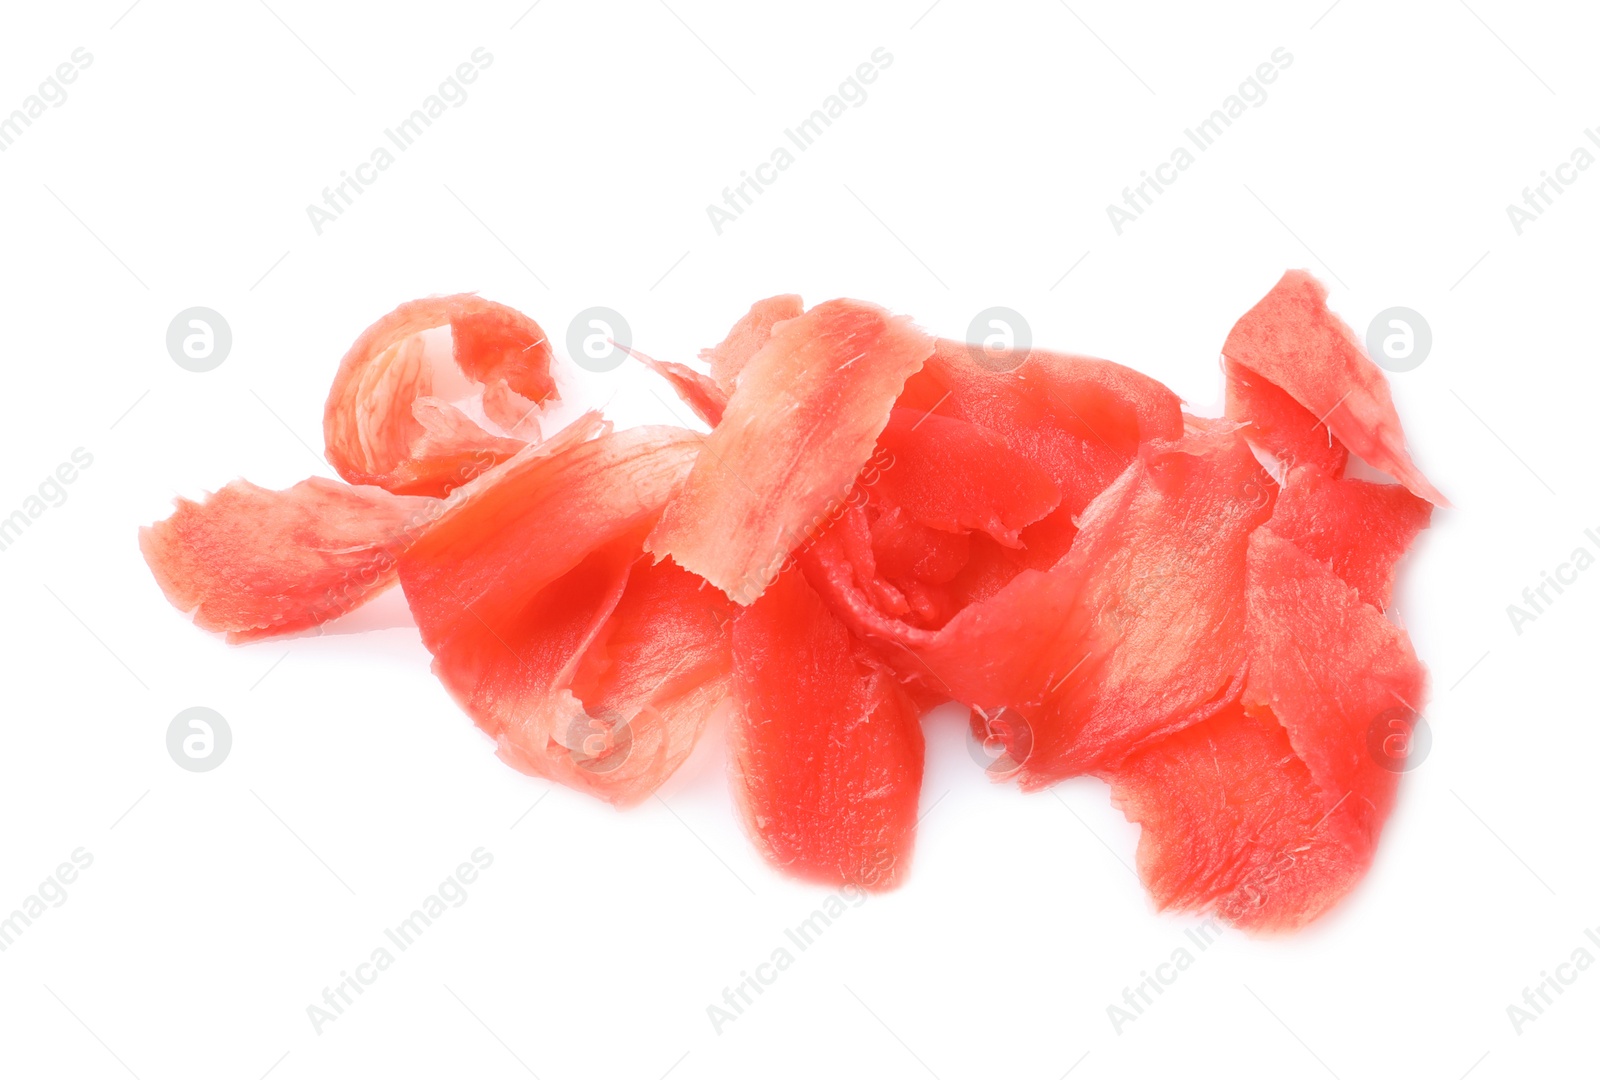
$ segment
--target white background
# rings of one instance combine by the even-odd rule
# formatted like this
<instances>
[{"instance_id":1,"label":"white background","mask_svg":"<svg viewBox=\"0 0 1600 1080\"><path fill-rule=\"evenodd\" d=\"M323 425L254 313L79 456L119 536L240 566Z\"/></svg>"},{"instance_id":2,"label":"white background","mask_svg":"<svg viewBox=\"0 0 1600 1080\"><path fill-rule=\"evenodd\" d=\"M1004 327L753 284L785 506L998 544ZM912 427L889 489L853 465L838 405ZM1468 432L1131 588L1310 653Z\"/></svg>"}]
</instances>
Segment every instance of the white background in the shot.
<instances>
[{"instance_id":1,"label":"white background","mask_svg":"<svg viewBox=\"0 0 1600 1080\"><path fill-rule=\"evenodd\" d=\"M1127 5L1037 0L747 5L700 0L329 6L294 0L7 5L0 35L0 112L16 107L77 46L95 57L69 92L0 156L0 290L7 319L0 517L81 446L95 461L0 559L5 708L0 777L0 913L23 900L78 846L95 862L0 958L0 1070L9 1075L274 1078L433 1075L574 1077L927 1076L1507 1077L1592 1075L1600 970L1591 969L1519 1036L1505 1009L1600 927L1595 845L1597 570L1517 635L1504 610L1596 528L1593 417L1600 168L1585 174L1519 237L1504 210L1600 126L1592 8L1505 0ZM1436 342L1424 365L1391 381L1418 463L1454 501L1408 558L1397 606L1433 676L1433 752L1407 779L1372 873L1335 913L1290 939L1223 938L1120 1035L1105 1008L1181 944L1194 919L1155 915L1130 869L1137 837L1091 780L1030 796L985 783L955 717L933 717L915 870L905 887L848 912L720 1035L705 1011L825 898L770 872L739 832L714 734L652 803L626 814L508 770L436 682L397 592L322 635L233 649L188 625L160 596L136 550L136 527L238 475L275 488L321 472L320 410L337 358L365 325L407 297L471 289L529 311L559 343L574 313L600 303L625 313L640 349L688 360L762 295L865 296L957 337L977 310L1004 303L1026 314L1038 343L1111 357L1163 378L1198 412L1220 412L1219 348L1232 322L1295 265L1330 283L1332 304L1356 329L1393 304L1423 312ZM1104 209L1281 45L1295 59L1255 107L1119 237ZM454 108L319 237L304 212L479 45L495 60ZM319 1036L305 1011L478 846L495 861L450 913ZM855 107L719 237L704 211L880 45L894 61ZM566 392L631 422L674 420L639 367L593 376L563 365ZM227 362L206 375L180 370L163 345L172 315L195 304L219 310L235 335ZM168 721L193 704L227 716L235 746L215 773L182 772L164 749Z\"/></svg>"}]
</instances>

